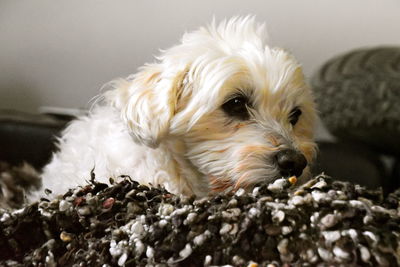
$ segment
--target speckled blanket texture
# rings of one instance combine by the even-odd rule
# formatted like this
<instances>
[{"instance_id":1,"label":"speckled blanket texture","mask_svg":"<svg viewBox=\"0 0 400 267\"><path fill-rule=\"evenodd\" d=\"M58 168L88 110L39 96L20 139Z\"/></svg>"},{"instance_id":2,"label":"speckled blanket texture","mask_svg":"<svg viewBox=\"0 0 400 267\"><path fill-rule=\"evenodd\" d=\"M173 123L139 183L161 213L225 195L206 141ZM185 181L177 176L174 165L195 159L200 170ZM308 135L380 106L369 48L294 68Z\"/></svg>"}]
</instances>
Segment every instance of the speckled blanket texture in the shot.
<instances>
[{"instance_id":1,"label":"speckled blanket texture","mask_svg":"<svg viewBox=\"0 0 400 267\"><path fill-rule=\"evenodd\" d=\"M300 187L294 187L280 179L271 185L261 185L249 193L241 189L234 193L221 194L211 197L200 199L176 196L161 188L151 188L137 183L128 177L110 186L92 181L88 186L71 190L58 199L50 201L43 199L38 203L16 211L0 209L0 266L219 266L223 265L242 266L398 266L400 262L400 221L399 190L384 198L380 190L370 190L349 183L336 181L321 174Z\"/></svg>"}]
</instances>

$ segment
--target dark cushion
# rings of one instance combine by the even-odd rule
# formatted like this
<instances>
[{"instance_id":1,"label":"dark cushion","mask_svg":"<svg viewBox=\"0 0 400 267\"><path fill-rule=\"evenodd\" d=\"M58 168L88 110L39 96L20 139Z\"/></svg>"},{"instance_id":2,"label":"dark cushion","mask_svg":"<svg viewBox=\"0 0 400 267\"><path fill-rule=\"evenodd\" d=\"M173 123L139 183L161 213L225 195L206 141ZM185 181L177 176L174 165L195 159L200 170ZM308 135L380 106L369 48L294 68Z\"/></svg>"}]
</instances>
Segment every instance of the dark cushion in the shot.
<instances>
[{"instance_id":1,"label":"dark cushion","mask_svg":"<svg viewBox=\"0 0 400 267\"><path fill-rule=\"evenodd\" d=\"M379 48L361 49L333 58L323 65L313 78L312 82L322 120L332 134L341 139L353 142L362 142L381 152L398 156L400 156L400 47L377 47Z\"/></svg>"},{"instance_id":2,"label":"dark cushion","mask_svg":"<svg viewBox=\"0 0 400 267\"><path fill-rule=\"evenodd\" d=\"M47 115L37 115L8 110L0 110L0 161L4 161L13 165L17 165L26 162L31 164L35 167L39 169L45 165L49 160L52 152L55 148L54 142L56 136L66 124L68 120L60 119Z\"/></svg>"}]
</instances>

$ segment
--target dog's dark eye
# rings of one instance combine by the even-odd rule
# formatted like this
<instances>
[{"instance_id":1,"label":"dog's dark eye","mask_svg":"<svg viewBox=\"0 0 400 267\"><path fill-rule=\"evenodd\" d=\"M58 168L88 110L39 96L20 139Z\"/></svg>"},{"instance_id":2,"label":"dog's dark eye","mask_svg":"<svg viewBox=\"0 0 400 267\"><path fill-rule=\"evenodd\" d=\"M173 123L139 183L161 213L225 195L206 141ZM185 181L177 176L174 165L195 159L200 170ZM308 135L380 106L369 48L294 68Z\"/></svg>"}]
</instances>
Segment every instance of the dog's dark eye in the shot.
<instances>
[{"instance_id":1,"label":"dog's dark eye","mask_svg":"<svg viewBox=\"0 0 400 267\"><path fill-rule=\"evenodd\" d=\"M222 109L230 116L235 117L239 119L244 120L248 119L249 117L248 109L247 108L248 100L246 97L242 96L238 96L236 97L231 99L222 105Z\"/></svg>"},{"instance_id":2,"label":"dog's dark eye","mask_svg":"<svg viewBox=\"0 0 400 267\"><path fill-rule=\"evenodd\" d=\"M289 121L293 126L298 122L300 115L301 117L302 112L297 106L296 108L294 108L291 112L289 116Z\"/></svg>"}]
</instances>

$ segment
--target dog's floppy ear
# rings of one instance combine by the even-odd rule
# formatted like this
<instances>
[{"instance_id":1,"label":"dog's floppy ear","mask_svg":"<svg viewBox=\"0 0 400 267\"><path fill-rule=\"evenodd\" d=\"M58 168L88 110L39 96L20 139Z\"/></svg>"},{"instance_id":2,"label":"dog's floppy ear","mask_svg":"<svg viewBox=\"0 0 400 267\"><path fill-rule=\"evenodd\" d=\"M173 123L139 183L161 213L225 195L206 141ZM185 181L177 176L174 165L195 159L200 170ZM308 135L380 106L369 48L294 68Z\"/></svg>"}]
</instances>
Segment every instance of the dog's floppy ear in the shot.
<instances>
[{"instance_id":1,"label":"dog's floppy ear","mask_svg":"<svg viewBox=\"0 0 400 267\"><path fill-rule=\"evenodd\" d=\"M170 121L175 113L178 99L182 89L182 82L185 75L185 71L164 71L160 65L155 64L144 66L133 78L129 83L128 87L124 89L125 99L122 109L122 117L130 130L130 134L136 142L154 148L158 146L160 142L169 132Z\"/></svg>"}]
</instances>

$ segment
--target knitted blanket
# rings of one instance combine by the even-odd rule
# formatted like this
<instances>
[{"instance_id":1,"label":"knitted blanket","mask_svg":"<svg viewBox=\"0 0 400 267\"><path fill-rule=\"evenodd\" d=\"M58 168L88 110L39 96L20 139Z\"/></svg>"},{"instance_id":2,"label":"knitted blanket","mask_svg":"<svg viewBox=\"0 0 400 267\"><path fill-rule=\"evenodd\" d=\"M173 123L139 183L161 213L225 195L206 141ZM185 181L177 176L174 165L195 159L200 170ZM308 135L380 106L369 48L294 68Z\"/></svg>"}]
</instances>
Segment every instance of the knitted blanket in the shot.
<instances>
[{"instance_id":1,"label":"knitted blanket","mask_svg":"<svg viewBox=\"0 0 400 267\"><path fill-rule=\"evenodd\" d=\"M127 176L109 186L95 181L94 176L88 186L72 189L58 199L52 200L43 199L39 202L18 210L0 209L0 266L7 266L207 266L229 265L234 266L396 266L400 264L400 205L400 190L384 198L380 190L368 190L360 186L334 180L324 175L320 175L300 187L293 186L287 180L279 179L272 184L260 185L250 192L240 189L233 193L226 193L200 199L176 196L161 188L141 185Z\"/></svg>"}]
</instances>

